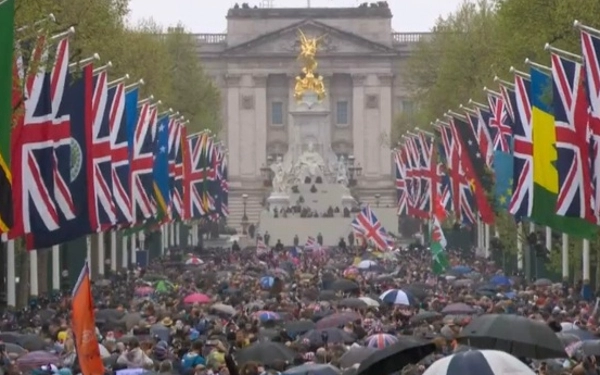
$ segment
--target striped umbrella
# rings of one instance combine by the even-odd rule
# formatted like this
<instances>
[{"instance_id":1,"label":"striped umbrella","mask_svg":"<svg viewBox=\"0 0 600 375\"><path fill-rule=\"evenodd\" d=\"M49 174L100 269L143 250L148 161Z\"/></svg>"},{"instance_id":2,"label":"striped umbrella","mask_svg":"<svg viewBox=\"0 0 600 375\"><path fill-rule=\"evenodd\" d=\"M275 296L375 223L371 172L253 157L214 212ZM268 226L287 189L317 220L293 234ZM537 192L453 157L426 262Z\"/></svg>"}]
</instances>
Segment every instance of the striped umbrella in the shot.
<instances>
[{"instance_id":1,"label":"striped umbrella","mask_svg":"<svg viewBox=\"0 0 600 375\"><path fill-rule=\"evenodd\" d=\"M457 353L434 362L422 375L499 375L503 374L520 375L534 375L535 373L526 365L518 359L504 352L493 350L471 350L463 352Z\"/></svg>"},{"instance_id":2,"label":"striped umbrella","mask_svg":"<svg viewBox=\"0 0 600 375\"><path fill-rule=\"evenodd\" d=\"M353 266L350 266L343 271L343 276L344 278L353 279L357 277L360 273L359 269Z\"/></svg>"},{"instance_id":3,"label":"striped umbrella","mask_svg":"<svg viewBox=\"0 0 600 375\"><path fill-rule=\"evenodd\" d=\"M392 335L383 333L379 333L370 336L365 339L366 346L371 348L382 349L397 342L398 342L398 338Z\"/></svg>"},{"instance_id":4,"label":"striped umbrella","mask_svg":"<svg viewBox=\"0 0 600 375\"><path fill-rule=\"evenodd\" d=\"M193 256L186 260L185 264L188 265L200 265L204 264L204 260L203 262L200 258Z\"/></svg>"},{"instance_id":5,"label":"striped umbrella","mask_svg":"<svg viewBox=\"0 0 600 375\"><path fill-rule=\"evenodd\" d=\"M278 320L281 320L281 316L275 312L263 310L254 313L253 316L257 318L262 322Z\"/></svg>"},{"instance_id":6,"label":"striped umbrella","mask_svg":"<svg viewBox=\"0 0 600 375\"><path fill-rule=\"evenodd\" d=\"M409 306L414 304L414 298L408 293L402 290L398 289L391 289L386 291L379 296L379 299L386 303L397 305L405 305Z\"/></svg>"}]
</instances>

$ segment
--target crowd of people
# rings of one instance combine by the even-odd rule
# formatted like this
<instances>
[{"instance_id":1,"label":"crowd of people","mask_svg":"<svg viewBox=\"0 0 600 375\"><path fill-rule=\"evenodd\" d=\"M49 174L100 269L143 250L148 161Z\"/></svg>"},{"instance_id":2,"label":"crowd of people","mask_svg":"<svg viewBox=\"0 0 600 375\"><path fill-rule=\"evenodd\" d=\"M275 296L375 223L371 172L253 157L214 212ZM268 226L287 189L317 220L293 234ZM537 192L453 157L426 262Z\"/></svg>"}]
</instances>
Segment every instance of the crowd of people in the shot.
<instances>
[{"instance_id":1,"label":"crowd of people","mask_svg":"<svg viewBox=\"0 0 600 375\"><path fill-rule=\"evenodd\" d=\"M452 267L441 276L431 273L431 254L425 247L415 245L409 248L378 252L353 247L331 248L317 254L285 247L258 255L255 249L206 249L191 253L174 248L144 269L137 268L94 282L93 289L98 342L107 373L130 374L260 375L265 374L310 375L458 374L597 374L596 356L600 356L598 305L582 299L576 288L544 279L529 282L517 275L506 275L492 261L477 258L473 252L448 251ZM0 368L6 374L66 375L80 373L71 327L69 295L53 294L36 298L26 309L4 311L0 324ZM483 370L478 363L486 360L489 366Z\"/></svg>"}]
</instances>

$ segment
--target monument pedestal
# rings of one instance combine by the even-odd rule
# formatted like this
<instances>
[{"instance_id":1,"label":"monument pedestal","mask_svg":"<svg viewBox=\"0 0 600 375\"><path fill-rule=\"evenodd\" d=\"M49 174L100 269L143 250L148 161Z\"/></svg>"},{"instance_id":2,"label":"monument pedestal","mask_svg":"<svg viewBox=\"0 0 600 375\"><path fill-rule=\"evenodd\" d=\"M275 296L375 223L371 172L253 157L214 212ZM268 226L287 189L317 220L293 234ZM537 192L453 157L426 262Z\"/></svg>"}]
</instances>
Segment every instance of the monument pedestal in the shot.
<instances>
[{"instance_id":1,"label":"monument pedestal","mask_svg":"<svg viewBox=\"0 0 600 375\"><path fill-rule=\"evenodd\" d=\"M341 198L341 204L343 208L348 208L346 209L350 210L356 205L356 201L353 196L348 193L345 193Z\"/></svg>"},{"instance_id":2,"label":"monument pedestal","mask_svg":"<svg viewBox=\"0 0 600 375\"><path fill-rule=\"evenodd\" d=\"M276 210L278 211L282 209L287 209L290 205L290 197L287 193L279 192L272 192L270 196L267 198L267 202L269 205L270 211Z\"/></svg>"}]
</instances>

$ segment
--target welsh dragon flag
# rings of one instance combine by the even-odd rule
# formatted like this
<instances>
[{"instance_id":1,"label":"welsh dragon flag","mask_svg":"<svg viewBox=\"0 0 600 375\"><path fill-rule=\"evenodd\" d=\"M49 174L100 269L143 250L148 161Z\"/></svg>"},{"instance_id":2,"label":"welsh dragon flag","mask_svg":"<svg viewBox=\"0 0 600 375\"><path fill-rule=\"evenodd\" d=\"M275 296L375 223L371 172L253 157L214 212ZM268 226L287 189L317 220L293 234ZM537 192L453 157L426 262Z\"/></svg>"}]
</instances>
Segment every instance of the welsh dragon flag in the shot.
<instances>
[{"instance_id":1,"label":"welsh dragon flag","mask_svg":"<svg viewBox=\"0 0 600 375\"><path fill-rule=\"evenodd\" d=\"M434 273L438 275L444 273L448 267L449 263L445 249L447 242L445 237L440 223L436 216L434 218L432 224L430 250L432 254L432 269Z\"/></svg>"}]
</instances>

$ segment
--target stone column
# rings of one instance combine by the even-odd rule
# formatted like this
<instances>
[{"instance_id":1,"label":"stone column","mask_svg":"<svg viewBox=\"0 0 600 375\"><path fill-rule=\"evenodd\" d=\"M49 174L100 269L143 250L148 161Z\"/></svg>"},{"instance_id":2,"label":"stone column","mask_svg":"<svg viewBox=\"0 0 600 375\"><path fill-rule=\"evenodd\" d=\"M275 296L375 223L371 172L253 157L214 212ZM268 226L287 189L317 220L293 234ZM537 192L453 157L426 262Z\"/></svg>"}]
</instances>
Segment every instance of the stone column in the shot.
<instances>
[{"instance_id":1,"label":"stone column","mask_svg":"<svg viewBox=\"0 0 600 375\"><path fill-rule=\"evenodd\" d=\"M254 91L255 132L255 171L255 176L260 177L261 175L260 166L266 161L267 155L266 147L267 141L267 128L268 124L267 117L268 110L267 99L267 83L268 75L262 74L253 75Z\"/></svg>"},{"instance_id":2,"label":"stone column","mask_svg":"<svg viewBox=\"0 0 600 375\"><path fill-rule=\"evenodd\" d=\"M363 166L366 164L365 145L365 129L367 125L365 122L364 110L365 106L365 90L366 76L363 74L352 74L353 87L352 112L353 149L353 154L355 157L355 163Z\"/></svg>"},{"instance_id":3,"label":"stone column","mask_svg":"<svg viewBox=\"0 0 600 375\"><path fill-rule=\"evenodd\" d=\"M240 176L240 118L240 82L241 78L240 75L232 74L226 74L225 79L227 90L227 144L229 153L228 162L228 170L230 178L235 178Z\"/></svg>"},{"instance_id":4,"label":"stone column","mask_svg":"<svg viewBox=\"0 0 600 375\"><path fill-rule=\"evenodd\" d=\"M380 147L380 167L379 171L381 176L390 176L392 171L391 157L390 152L391 130L393 119L392 115L393 109L393 99L392 92L393 74L379 74L378 77L380 87L379 104L380 119L379 130L381 135L385 137L386 143Z\"/></svg>"},{"instance_id":5,"label":"stone column","mask_svg":"<svg viewBox=\"0 0 600 375\"><path fill-rule=\"evenodd\" d=\"M256 141L257 137L256 130L257 125L256 118L256 98L253 78L251 74L244 74L241 78L241 83L239 93L239 130L236 134L239 138L239 154L240 176L247 180L253 180L256 176L255 170L256 170L257 161L255 158L257 146Z\"/></svg>"}]
</instances>

